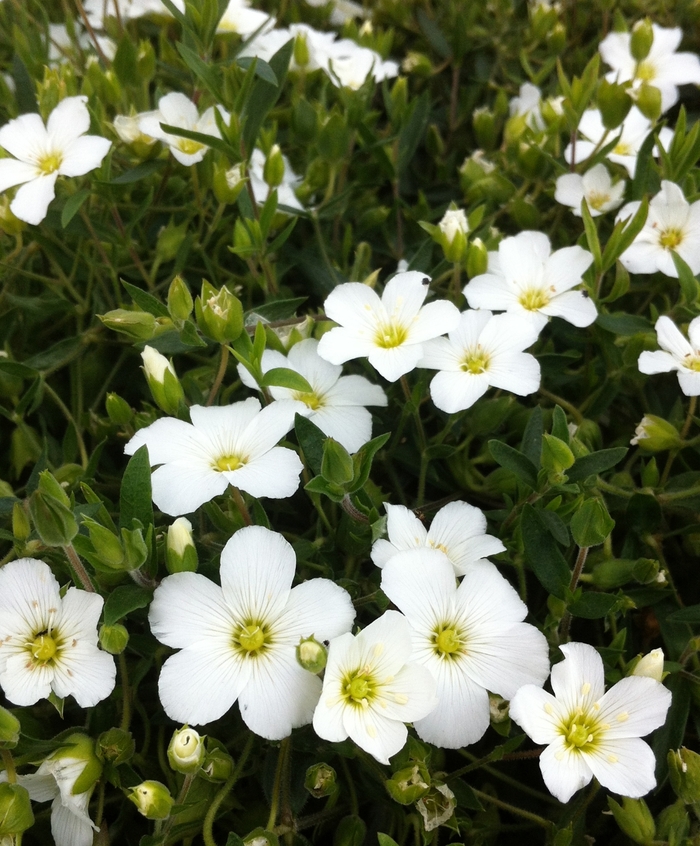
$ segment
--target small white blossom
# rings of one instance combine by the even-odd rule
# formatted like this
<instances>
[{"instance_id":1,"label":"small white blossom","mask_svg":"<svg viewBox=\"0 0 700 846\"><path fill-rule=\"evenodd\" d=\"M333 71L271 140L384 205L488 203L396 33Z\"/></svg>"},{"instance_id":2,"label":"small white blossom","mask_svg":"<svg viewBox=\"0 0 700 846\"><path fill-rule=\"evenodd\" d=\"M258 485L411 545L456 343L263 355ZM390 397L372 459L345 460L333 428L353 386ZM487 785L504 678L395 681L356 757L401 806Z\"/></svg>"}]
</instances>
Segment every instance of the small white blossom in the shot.
<instances>
[{"instance_id":1,"label":"small white blossom","mask_svg":"<svg viewBox=\"0 0 700 846\"><path fill-rule=\"evenodd\" d=\"M411 630L405 617L395 611L388 611L355 636L347 632L331 641L321 695L313 717L313 728L321 738L337 743L349 737L359 746L384 764L404 746L407 736L406 722L414 722L424 717L436 706L435 681L427 669L411 660Z\"/></svg>"},{"instance_id":2,"label":"small white blossom","mask_svg":"<svg viewBox=\"0 0 700 846\"><path fill-rule=\"evenodd\" d=\"M156 110L142 113L130 115L116 115L113 121L113 126L116 133L123 142L129 144L142 144L148 146L155 144L157 139L144 133L141 129L140 124L141 119L146 117L150 118L154 117L158 118L159 114Z\"/></svg>"},{"instance_id":3,"label":"small white blossom","mask_svg":"<svg viewBox=\"0 0 700 846\"><path fill-rule=\"evenodd\" d=\"M325 301L325 314L341 326L331 330L322 337L318 349L319 355L334 364L341 364L351 359L366 356L379 373L389 381L395 381L415 368L423 353L423 343L454 328L459 321L458 308L444 299L423 305L429 289L430 278L415 270L396 274L386 285L381 298L367 285L355 282L338 285Z\"/></svg>"},{"instance_id":4,"label":"small white blossom","mask_svg":"<svg viewBox=\"0 0 700 846\"><path fill-rule=\"evenodd\" d=\"M292 169L287 157L282 154L282 158L284 165L284 172L282 181L276 188L278 199L278 203L292 209L303 211L304 207L296 196L295 189L300 185L302 180ZM270 186L264 181L264 172L266 157L263 151L256 148L251 155L248 173L256 202L262 205L267 199L270 192Z\"/></svg>"},{"instance_id":5,"label":"small white blossom","mask_svg":"<svg viewBox=\"0 0 700 846\"><path fill-rule=\"evenodd\" d=\"M53 693L61 699L73 695L80 707L92 707L107 697L114 688L116 671L113 657L98 648L97 624L105 601L97 594L70 587L63 598L60 594L58 582L46 563L37 559L23 558L5 564L0 570L0 685L9 701L19 706L29 706Z\"/></svg>"},{"instance_id":6,"label":"small white blossom","mask_svg":"<svg viewBox=\"0 0 700 846\"><path fill-rule=\"evenodd\" d=\"M700 60L696 54L676 52L682 37L682 30L678 28L665 28L652 23L653 39L650 51L646 58L638 63L632 55L630 46L631 34L622 32L610 32L599 45L599 50L603 59L612 69L606 76L607 81L620 83L632 81L632 91L636 90L644 82L659 89L661 93L661 111L665 112L678 102L678 91L677 86L689 83L700 84Z\"/></svg>"},{"instance_id":7,"label":"small white blossom","mask_svg":"<svg viewBox=\"0 0 700 846\"><path fill-rule=\"evenodd\" d=\"M375 565L382 568L398 553L412 549L432 548L440 550L448 557L457 576L463 576L473 564L485 562L486 557L505 551L505 547L500 540L486 533L486 518L481 510L462 501L456 501L447 504L437 512L427 531L414 512L404 506L386 503L388 540L378 539L372 547L371 558Z\"/></svg>"},{"instance_id":8,"label":"small white blossom","mask_svg":"<svg viewBox=\"0 0 700 846\"><path fill-rule=\"evenodd\" d=\"M0 128L0 144L13 158L0 158L0 193L20 184L20 186L9 208L16 217L30 224L38 224L45 218L49 204L55 197L55 184L59 175L72 177L81 176L98 167L110 148L112 142L99 136L85 135L89 128L90 122L86 96L76 96L63 99L50 114L45 126L39 114L32 113L22 114Z\"/></svg>"},{"instance_id":9,"label":"small white blossom","mask_svg":"<svg viewBox=\"0 0 700 846\"><path fill-rule=\"evenodd\" d=\"M545 637L535 627L522 622L529 611L515 591L490 562L474 562L458 587L448 557L436 549L415 549L400 553L388 561L382 572L381 589L406 616L412 629L413 659L423 665L437 681L438 706L428 715L413 721L417 732L423 740L445 748L458 748L478 741L487 730L490 720L489 690L509 699L525 684L543 685L549 671L548 649Z\"/></svg>"},{"instance_id":10,"label":"small white blossom","mask_svg":"<svg viewBox=\"0 0 700 846\"><path fill-rule=\"evenodd\" d=\"M438 225L448 244L452 244L455 238L459 234L466 236L469 231L469 227L466 215L464 209L457 209L449 208L445 213Z\"/></svg>"},{"instance_id":11,"label":"small white blossom","mask_svg":"<svg viewBox=\"0 0 700 846\"><path fill-rule=\"evenodd\" d=\"M541 112L541 92L538 87L530 83L525 83L520 86L519 92L519 96L515 97L510 100L509 107L511 116L521 116L526 118L526 122L529 127L536 131L541 131L546 127Z\"/></svg>"},{"instance_id":12,"label":"small white blossom","mask_svg":"<svg viewBox=\"0 0 700 846\"><path fill-rule=\"evenodd\" d=\"M100 28L104 27L105 19L109 17L118 17L124 20L135 19L146 16L152 16L162 18L172 18L171 13L160 0L84 0L84 7L91 25ZM173 0L173 4L180 12L185 13L185 0Z\"/></svg>"},{"instance_id":13,"label":"small white blossom","mask_svg":"<svg viewBox=\"0 0 700 846\"><path fill-rule=\"evenodd\" d=\"M220 586L200 574L185 572L166 577L156 590L149 612L150 627L159 641L180 651L165 661L159 680L159 695L165 711L173 720L200 726L222 717L237 700L243 720L253 732L268 739L279 740L289 735L294 728L310 722L322 687L319 678L301 667L296 658L296 648L302 638L332 639L350 630L355 614L348 593L328 579L315 578L291 588L297 562L291 546L281 535L259 526L249 526L234 533L221 554Z\"/></svg>"},{"instance_id":14,"label":"small white blossom","mask_svg":"<svg viewBox=\"0 0 700 846\"><path fill-rule=\"evenodd\" d=\"M642 797L656 786L654 771L656 763L652 749L640 738L663 724L671 701L671 693L652 678L630 677L623 679L605 693L603 661L594 648L584 643L570 643L559 646L566 658L552 668L551 683L554 695L532 685L521 687L510 702L510 716L538 744L548 745L540 757L540 767L545 784L553 795L562 802L568 802L572 795L595 778L606 788L617 794L634 798Z\"/></svg>"},{"instance_id":15,"label":"small white blossom","mask_svg":"<svg viewBox=\"0 0 700 846\"><path fill-rule=\"evenodd\" d=\"M500 241L498 252L488 252L488 272L477 276L464 287L464 293L471 308L501 310L527 315L540 330L545 324L548 317L560 317L578 327L586 327L595 321L598 313L595 306L585 290L570 290L582 282L582 276L594 260L591 253L579 246L566 247L552 252L549 238L543 233L526 231Z\"/></svg>"},{"instance_id":16,"label":"small white blossom","mask_svg":"<svg viewBox=\"0 0 700 846\"><path fill-rule=\"evenodd\" d=\"M571 207L574 215L581 217L581 202L585 199L592 217L598 216L619 206L622 202L626 182L622 180L613 183L607 169L603 164L599 163L582 175L575 173L563 174L557 178L554 198L557 202Z\"/></svg>"},{"instance_id":17,"label":"small white blossom","mask_svg":"<svg viewBox=\"0 0 700 846\"><path fill-rule=\"evenodd\" d=\"M318 342L314 339L305 339L291 347L287 357L274 350L265 350L262 359L263 374L274 368L285 368L293 370L302 375L312 387L312 392L303 392L281 387L271 386L268 390L275 400L291 399L304 403L306 416L327 435L340 443L351 453L357 452L363 444L371 439L372 425L371 414L364 406L387 406L387 398L382 388L359 375L342 376L342 366L331 364L317 354ZM249 372L239 363L238 370L242 382L253 389L257 387Z\"/></svg>"},{"instance_id":18,"label":"small white blossom","mask_svg":"<svg viewBox=\"0 0 700 846\"><path fill-rule=\"evenodd\" d=\"M298 487L302 464L295 451L275 446L292 427L295 412L303 412L306 406L292 401L275 402L262 410L258 399L251 398L225 407L191 406L190 412L192 424L173 418L162 418L136 433L125 447L125 452L132 456L141 445L147 445L151 466L162 465L152 473L152 498L160 510L172 516L179 516L192 512L217 495L223 494L230 484L257 497L285 498L292 495Z\"/></svg>"},{"instance_id":19,"label":"small white blossom","mask_svg":"<svg viewBox=\"0 0 700 846\"><path fill-rule=\"evenodd\" d=\"M650 201L646 222L632 244L620 255L620 260L630 273L652 273L659 271L670 277L678 278L678 274L672 256L674 251L687 263L694 274L700 272L700 200L689 205L679 185L663 179L660 192ZM615 219L620 220L630 217L636 213L640 205L639 200L626 204L620 211Z\"/></svg>"},{"instance_id":20,"label":"small white blossom","mask_svg":"<svg viewBox=\"0 0 700 846\"><path fill-rule=\"evenodd\" d=\"M700 317L694 318L688 326L688 342L668 316L660 316L655 325L659 345L662 349L658 351L645 351L640 354L638 361L639 370L646 374L657 374L663 372L677 371L680 388L686 396L700 396Z\"/></svg>"},{"instance_id":21,"label":"small white blossom","mask_svg":"<svg viewBox=\"0 0 700 846\"><path fill-rule=\"evenodd\" d=\"M236 33L245 39L261 28L263 33L274 26L274 19L264 12L251 8L248 0L230 0L217 26L217 33Z\"/></svg>"}]
</instances>

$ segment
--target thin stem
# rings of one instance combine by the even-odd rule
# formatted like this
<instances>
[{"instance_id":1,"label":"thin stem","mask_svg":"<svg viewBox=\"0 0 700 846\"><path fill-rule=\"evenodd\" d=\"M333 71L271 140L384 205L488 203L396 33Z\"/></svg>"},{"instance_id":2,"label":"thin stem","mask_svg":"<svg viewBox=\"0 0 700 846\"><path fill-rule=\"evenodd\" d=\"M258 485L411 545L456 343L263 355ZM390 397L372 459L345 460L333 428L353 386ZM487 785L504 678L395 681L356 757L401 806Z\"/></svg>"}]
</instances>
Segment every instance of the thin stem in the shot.
<instances>
[{"instance_id":1,"label":"thin stem","mask_svg":"<svg viewBox=\"0 0 700 846\"><path fill-rule=\"evenodd\" d=\"M571 593L576 589L588 555L589 547L580 547L575 564L570 582L569 589ZM559 628L560 642L568 642L571 621L571 613L567 610L562 617Z\"/></svg>"},{"instance_id":2,"label":"thin stem","mask_svg":"<svg viewBox=\"0 0 700 846\"><path fill-rule=\"evenodd\" d=\"M16 783L16 771L13 758L11 752L6 749L0 749L0 756L3 762L4 768L7 773L7 779L10 784Z\"/></svg>"},{"instance_id":3,"label":"thin stem","mask_svg":"<svg viewBox=\"0 0 700 846\"><path fill-rule=\"evenodd\" d=\"M225 375L229 357L229 347L225 344L221 344L221 355L219 367L213 384L206 402L207 407L211 406L214 401L223 381Z\"/></svg>"},{"instance_id":4,"label":"thin stem","mask_svg":"<svg viewBox=\"0 0 700 846\"><path fill-rule=\"evenodd\" d=\"M690 399L689 409L680 434L680 439L684 441L691 427L696 408L697 402L697 396L692 396ZM667 482L674 462L680 451L680 447L671 451L668 457L659 483L659 487L664 488Z\"/></svg>"},{"instance_id":5,"label":"thin stem","mask_svg":"<svg viewBox=\"0 0 700 846\"><path fill-rule=\"evenodd\" d=\"M88 574L83 565L73 545L70 543L62 547L70 563L74 574L84 589L89 592L95 592L95 589Z\"/></svg>"},{"instance_id":6,"label":"thin stem","mask_svg":"<svg viewBox=\"0 0 700 846\"><path fill-rule=\"evenodd\" d=\"M73 426L76 436L77 443L81 458L82 467L85 469L89 463L89 459L83 438L80 432L77 424L73 416L68 408L57 393L52 389L48 383L44 382L44 389L48 395L52 398L61 411L68 422Z\"/></svg>"},{"instance_id":7,"label":"thin stem","mask_svg":"<svg viewBox=\"0 0 700 846\"><path fill-rule=\"evenodd\" d=\"M205 846L216 846L216 842L213 837L213 825L219 807L233 787L240 776L244 765L252 749L255 737L251 731L243 751L232 774L219 791L214 798L211 803L204 819L202 834Z\"/></svg>"},{"instance_id":8,"label":"thin stem","mask_svg":"<svg viewBox=\"0 0 700 846\"><path fill-rule=\"evenodd\" d=\"M267 831L272 831L275 826L279 810L285 767L289 749L289 738L285 738L281 743L280 748L275 775L270 811L266 827Z\"/></svg>"},{"instance_id":9,"label":"thin stem","mask_svg":"<svg viewBox=\"0 0 700 846\"><path fill-rule=\"evenodd\" d=\"M553 823L536 814L530 812L505 802L494 797L489 794L472 787L473 792L477 797L490 803L501 809L531 821L547 830L553 829Z\"/></svg>"},{"instance_id":10,"label":"thin stem","mask_svg":"<svg viewBox=\"0 0 700 846\"><path fill-rule=\"evenodd\" d=\"M250 526L253 522L240 490L231 484L230 488L233 499L246 525Z\"/></svg>"},{"instance_id":11,"label":"thin stem","mask_svg":"<svg viewBox=\"0 0 700 846\"><path fill-rule=\"evenodd\" d=\"M129 728L131 717L131 691L129 683L128 668L124 653L123 652L118 655L119 670L121 675L122 693L122 714L120 728L126 732Z\"/></svg>"},{"instance_id":12,"label":"thin stem","mask_svg":"<svg viewBox=\"0 0 700 846\"><path fill-rule=\"evenodd\" d=\"M185 775L183 783L176 800L175 803L178 807L183 804L195 779L196 775L195 773L189 773ZM167 836L174 823L176 815L171 815L167 820L162 830L161 835L163 839L163 843L167 843Z\"/></svg>"},{"instance_id":13,"label":"thin stem","mask_svg":"<svg viewBox=\"0 0 700 846\"><path fill-rule=\"evenodd\" d=\"M101 60L107 68L111 67L111 62L105 54L101 47L98 39L92 27L81 0L75 0L76 6L83 23L96 50Z\"/></svg>"}]
</instances>

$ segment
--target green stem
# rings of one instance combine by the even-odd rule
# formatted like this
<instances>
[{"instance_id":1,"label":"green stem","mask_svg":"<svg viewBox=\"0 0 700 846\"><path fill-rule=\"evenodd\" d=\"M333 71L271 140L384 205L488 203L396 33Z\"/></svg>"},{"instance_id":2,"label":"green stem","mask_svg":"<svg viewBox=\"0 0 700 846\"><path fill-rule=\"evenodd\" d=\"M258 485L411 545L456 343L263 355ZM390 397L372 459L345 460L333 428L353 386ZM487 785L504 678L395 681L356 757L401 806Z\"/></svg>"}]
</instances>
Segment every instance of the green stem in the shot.
<instances>
[{"instance_id":1,"label":"green stem","mask_svg":"<svg viewBox=\"0 0 700 846\"><path fill-rule=\"evenodd\" d=\"M576 588L588 555L589 547L580 547L573 571L569 587L570 592L573 592ZM559 630L560 638L560 642L568 642L571 620L571 612L567 610L562 617Z\"/></svg>"},{"instance_id":2,"label":"green stem","mask_svg":"<svg viewBox=\"0 0 700 846\"><path fill-rule=\"evenodd\" d=\"M122 690L122 714L120 728L126 732L129 728L131 717L131 690L129 684L128 669L126 659L123 652L118 655L119 668L121 676Z\"/></svg>"},{"instance_id":3,"label":"green stem","mask_svg":"<svg viewBox=\"0 0 700 846\"><path fill-rule=\"evenodd\" d=\"M553 823L536 814L530 812L505 802L494 797L489 794L472 787L473 792L478 798L486 801L505 811L528 820L549 831L553 829Z\"/></svg>"},{"instance_id":4,"label":"green stem","mask_svg":"<svg viewBox=\"0 0 700 846\"><path fill-rule=\"evenodd\" d=\"M63 549L68 559L74 574L84 589L89 592L95 592L95 589L88 574L83 565L73 545L69 543L63 547Z\"/></svg>"},{"instance_id":5,"label":"green stem","mask_svg":"<svg viewBox=\"0 0 700 846\"><path fill-rule=\"evenodd\" d=\"M281 743L278 758L274 781L270 811L266 827L267 831L272 831L275 826L279 810L284 775L289 749L289 738L285 738Z\"/></svg>"},{"instance_id":6,"label":"green stem","mask_svg":"<svg viewBox=\"0 0 700 846\"><path fill-rule=\"evenodd\" d=\"M212 405L221 386L225 375L229 357L229 347L225 344L221 344L221 355L219 367L213 384L206 402L206 406L208 407Z\"/></svg>"},{"instance_id":7,"label":"green stem","mask_svg":"<svg viewBox=\"0 0 700 846\"><path fill-rule=\"evenodd\" d=\"M13 758L11 752L6 749L0 749L0 756L3 762L4 768L7 773L7 779L10 784L16 783L16 771Z\"/></svg>"},{"instance_id":8,"label":"green stem","mask_svg":"<svg viewBox=\"0 0 700 846\"><path fill-rule=\"evenodd\" d=\"M697 401L697 396L692 396L690 399L689 409L682 429L680 433L680 439L685 440L693 420L696 409ZM666 485L674 462L680 451L680 447L671 451L668 457L658 486L662 489Z\"/></svg>"},{"instance_id":9,"label":"green stem","mask_svg":"<svg viewBox=\"0 0 700 846\"><path fill-rule=\"evenodd\" d=\"M251 732L243 751L232 774L213 799L208 809L204 820L202 834L205 846L216 846L216 842L213 837L213 826L218 808L231 790L240 776L240 775L250 753L256 736Z\"/></svg>"},{"instance_id":10,"label":"green stem","mask_svg":"<svg viewBox=\"0 0 700 846\"><path fill-rule=\"evenodd\" d=\"M44 389L48 395L52 398L61 411L68 422L73 426L76 436L77 443L80 454L83 469L87 468L89 459L83 438L76 422L73 416L68 408L57 393L52 389L48 383L44 382Z\"/></svg>"},{"instance_id":11,"label":"green stem","mask_svg":"<svg viewBox=\"0 0 700 846\"><path fill-rule=\"evenodd\" d=\"M253 522L240 490L231 484L230 487L233 499L246 525L250 526Z\"/></svg>"}]
</instances>

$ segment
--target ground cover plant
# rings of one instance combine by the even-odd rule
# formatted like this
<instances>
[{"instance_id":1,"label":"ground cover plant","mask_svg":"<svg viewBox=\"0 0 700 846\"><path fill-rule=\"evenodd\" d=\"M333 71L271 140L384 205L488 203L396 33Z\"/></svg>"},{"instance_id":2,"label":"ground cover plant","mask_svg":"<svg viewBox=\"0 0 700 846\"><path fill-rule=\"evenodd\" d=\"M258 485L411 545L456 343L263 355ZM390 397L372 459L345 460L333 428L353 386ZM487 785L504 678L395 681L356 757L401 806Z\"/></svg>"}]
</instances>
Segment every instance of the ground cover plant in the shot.
<instances>
[{"instance_id":1,"label":"ground cover plant","mask_svg":"<svg viewBox=\"0 0 700 846\"><path fill-rule=\"evenodd\" d=\"M0 846L351 844L694 843L700 835L700 593L697 572L700 549L700 189L700 6L687 0L538 0L377 0L372 3L212 0L1 0L0 28Z\"/></svg>"}]
</instances>

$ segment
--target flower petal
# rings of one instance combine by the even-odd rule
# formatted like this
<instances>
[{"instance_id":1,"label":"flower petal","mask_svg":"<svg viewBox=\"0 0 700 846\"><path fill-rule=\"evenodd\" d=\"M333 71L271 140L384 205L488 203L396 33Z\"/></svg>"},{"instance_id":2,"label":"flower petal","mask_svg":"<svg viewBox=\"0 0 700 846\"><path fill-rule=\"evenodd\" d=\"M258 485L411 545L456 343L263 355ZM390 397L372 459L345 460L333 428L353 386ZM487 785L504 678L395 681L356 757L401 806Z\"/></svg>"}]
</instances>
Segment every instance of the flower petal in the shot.
<instances>
[{"instance_id":1,"label":"flower petal","mask_svg":"<svg viewBox=\"0 0 700 846\"><path fill-rule=\"evenodd\" d=\"M171 516L179 516L193 512L203 504L218 495L223 494L229 484L225 474L215 471L201 461L181 460L164 464L151 474L153 501L160 510Z\"/></svg>"},{"instance_id":2,"label":"flower petal","mask_svg":"<svg viewBox=\"0 0 700 846\"><path fill-rule=\"evenodd\" d=\"M444 550L451 561L458 575L464 575L469 564L485 557L505 551L505 547L501 541L496 538L486 534L486 519L481 510L465 502L455 501L445 506L436 513L428 533L428 541L431 545Z\"/></svg>"},{"instance_id":3,"label":"flower petal","mask_svg":"<svg viewBox=\"0 0 700 846\"><path fill-rule=\"evenodd\" d=\"M566 744L561 734L554 742L547 746L540 757L540 767L544 781L550 792L562 803L568 802L575 792L587 785L592 780L593 774L589 766L589 756L585 756L576 749L572 750Z\"/></svg>"},{"instance_id":4,"label":"flower petal","mask_svg":"<svg viewBox=\"0 0 700 846\"><path fill-rule=\"evenodd\" d=\"M184 648L209 639L230 638L236 620L224 599L222 588L201 574L190 572L182 572L165 577L156 589L149 610L149 623L153 634L161 643L174 648Z\"/></svg>"},{"instance_id":5,"label":"flower petal","mask_svg":"<svg viewBox=\"0 0 700 846\"><path fill-rule=\"evenodd\" d=\"M55 198L55 182L59 173L55 172L41 176L23 184L18 190L9 208L17 218L31 224L36 225L43 221L47 213L49 204Z\"/></svg>"},{"instance_id":6,"label":"flower petal","mask_svg":"<svg viewBox=\"0 0 700 846\"><path fill-rule=\"evenodd\" d=\"M597 744L596 752L585 755L586 762L601 785L615 793L632 798L639 798L653 789L656 785L655 771L656 761L652 750L647 743L638 738L610 739L605 738Z\"/></svg>"},{"instance_id":7,"label":"flower petal","mask_svg":"<svg viewBox=\"0 0 700 846\"><path fill-rule=\"evenodd\" d=\"M340 443L351 454L356 452L371 439L372 429L372 417L370 412L363 407L347 406L339 407L324 407L310 414L309 418L322 432Z\"/></svg>"},{"instance_id":8,"label":"flower petal","mask_svg":"<svg viewBox=\"0 0 700 846\"><path fill-rule=\"evenodd\" d=\"M303 468L303 464L294 450L282 447L274 447L263 455L259 455L235 471L225 471L221 474L228 482L255 497L286 498L295 493L299 486L299 479Z\"/></svg>"},{"instance_id":9,"label":"flower petal","mask_svg":"<svg viewBox=\"0 0 700 846\"><path fill-rule=\"evenodd\" d=\"M474 374L467 372L453 372L443 371L436 374L430 384L430 391L431 397L436 407L447 413L454 413L471 407L490 387L489 379L487 373Z\"/></svg>"},{"instance_id":10,"label":"flower petal","mask_svg":"<svg viewBox=\"0 0 700 846\"><path fill-rule=\"evenodd\" d=\"M422 548L399 552L388 561L382 572L381 589L408 619L413 629L423 634L432 633L436 626L453 616L453 603L456 591L456 582L453 568L447 556L437 549Z\"/></svg>"},{"instance_id":11,"label":"flower petal","mask_svg":"<svg viewBox=\"0 0 700 846\"><path fill-rule=\"evenodd\" d=\"M358 746L372 755L382 764L389 765L389 758L398 753L403 747L406 741L408 733L406 727L402 722L384 717L372 708L348 707L343 710L343 725L347 733Z\"/></svg>"},{"instance_id":12,"label":"flower petal","mask_svg":"<svg viewBox=\"0 0 700 846\"><path fill-rule=\"evenodd\" d=\"M600 702L599 721L606 723L611 727L605 732L605 738L616 738L643 737L663 725L671 702L671 692L654 679L636 676L632 676L623 679L610 688Z\"/></svg>"},{"instance_id":13,"label":"flower petal","mask_svg":"<svg viewBox=\"0 0 700 846\"><path fill-rule=\"evenodd\" d=\"M0 159L0 192L3 192L17 185L28 182L40 176L41 172L35 165L9 158Z\"/></svg>"},{"instance_id":14,"label":"flower petal","mask_svg":"<svg viewBox=\"0 0 700 846\"><path fill-rule=\"evenodd\" d=\"M604 676L603 663L597 651L591 645L576 642L561 645L560 649L565 654L565 660L555 665L551 672L551 683L553 691L566 713L576 713L579 709L585 713L593 708L594 704L604 696Z\"/></svg>"},{"instance_id":15,"label":"flower petal","mask_svg":"<svg viewBox=\"0 0 700 846\"><path fill-rule=\"evenodd\" d=\"M47 131L39 114L35 113L26 113L10 121L0 129L0 144L7 152L18 160L36 165L48 143Z\"/></svg>"},{"instance_id":16,"label":"flower petal","mask_svg":"<svg viewBox=\"0 0 700 846\"><path fill-rule=\"evenodd\" d=\"M509 711L511 717L526 733L536 744L549 744L555 742L560 735L558 728L565 716L560 704L555 697L538 686L532 684L528 684L521 687L511 699Z\"/></svg>"},{"instance_id":17,"label":"flower petal","mask_svg":"<svg viewBox=\"0 0 700 846\"><path fill-rule=\"evenodd\" d=\"M111 146L111 142L107 139L97 136L87 135L73 141L62 157L59 173L69 177L75 177L83 175L99 167Z\"/></svg>"},{"instance_id":18,"label":"flower petal","mask_svg":"<svg viewBox=\"0 0 700 846\"><path fill-rule=\"evenodd\" d=\"M85 817L79 816L69 807L62 804L60 796L56 798L52 804L51 817L51 831L56 846L92 846L94 828L87 815L87 802L85 802ZM85 794L88 802L89 796Z\"/></svg>"},{"instance_id":19,"label":"flower petal","mask_svg":"<svg viewBox=\"0 0 700 846\"><path fill-rule=\"evenodd\" d=\"M281 638L295 647L301 639L313 636L319 641L330 640L350 630L355 617L355 610L348 592L328 579L315 578L294 587L291 591L285 608L275 623L275 638Z\"/></svg>"},{"instance_id":20,"label":"flower petal","mask_svg":"<svg viewBox=\"0 0 700 846\"><path fill-rule=\"evenodd\" d=\"M80 96L66 97L55 107L49 116L46 129L48 135L49 147L54 151L65 152L75 140L89 130L90 122L90 117L87 105L88 100L87 96Z\"/></svg>"},{"instance_id":21,"label":"flower petal","mask_svg":"<svg viewBox=\"0 0 700 846\"><path fill-rule=\"evenodd\" d=\"M116 674L116 666L113 656L99 649L94 645L82 640L63 648L59 659L55 661L52 688L55 694L62 698L72 694L81 708L92 707L109 696L115 686Z\"/></svg>"}]
</instances>

